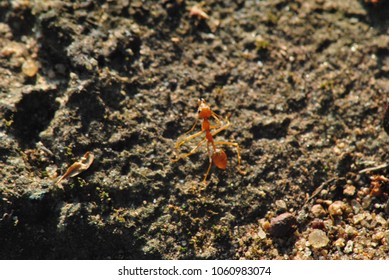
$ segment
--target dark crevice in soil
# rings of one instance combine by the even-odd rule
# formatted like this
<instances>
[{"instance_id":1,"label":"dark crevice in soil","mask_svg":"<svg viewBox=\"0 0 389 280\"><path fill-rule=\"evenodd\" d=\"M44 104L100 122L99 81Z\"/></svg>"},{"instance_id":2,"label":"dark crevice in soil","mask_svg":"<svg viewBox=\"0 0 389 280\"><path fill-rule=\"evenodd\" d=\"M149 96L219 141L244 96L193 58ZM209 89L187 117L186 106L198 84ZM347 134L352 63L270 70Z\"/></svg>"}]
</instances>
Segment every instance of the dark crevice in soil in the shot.
<instances>
[{"instance_id":1,"label":"dark crevice in soil","mask_svg":"<svg viewBox=\"0 0 389 280\"><path fill-rule=\"evenodd\" d=\"M56 96L56 90L50 90L48 91L32 91L28 93L24 93L22 98L18 104L16 104L16 109L13 115L14 124L11 131L16 137L21 145L24 147L33 145L39 138L39 133L47 128L47 127L54 116L56 110L58 109L59 105L55 100Z\"/></svg>"}]
</instances>

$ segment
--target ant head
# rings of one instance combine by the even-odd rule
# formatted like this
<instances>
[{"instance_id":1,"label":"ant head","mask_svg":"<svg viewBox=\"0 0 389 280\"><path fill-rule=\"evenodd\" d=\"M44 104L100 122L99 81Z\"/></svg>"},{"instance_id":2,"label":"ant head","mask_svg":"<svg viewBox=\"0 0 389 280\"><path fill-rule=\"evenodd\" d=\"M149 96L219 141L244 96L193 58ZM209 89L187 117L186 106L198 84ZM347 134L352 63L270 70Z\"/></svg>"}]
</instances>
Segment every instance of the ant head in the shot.
<instances>
[{"instance_id":1,"label":"ant head","mask_svg":"<svg viewBox=\"0 0 389 280\"><path fill-rule=\"evenodd\" d=\"M212 116L212 112L209 105L206 103L204 99L199 99L198 102L199 105L198 110L198 117L201 119L206 119L211 117Z\"/></svg>"}]
</instances>

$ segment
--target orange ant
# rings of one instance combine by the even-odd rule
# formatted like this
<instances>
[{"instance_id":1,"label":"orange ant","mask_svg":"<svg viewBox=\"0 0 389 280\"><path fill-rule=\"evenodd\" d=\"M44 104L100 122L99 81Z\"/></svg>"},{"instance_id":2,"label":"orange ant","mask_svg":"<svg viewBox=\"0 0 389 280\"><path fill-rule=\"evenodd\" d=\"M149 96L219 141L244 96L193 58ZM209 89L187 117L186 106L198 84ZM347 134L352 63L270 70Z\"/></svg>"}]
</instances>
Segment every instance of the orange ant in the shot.
<instances>
[{"instance_id":1,"label":"orange ant","mask_svg":"<svg viewBox=\"0 0 389 280\"><path fill-rule=\"evenodd\" d=\"M204 98L198 101L199 105L195 122L189 131L179 137L175 145L177 156L172 162L176 162L193 154L207 141L207 149L209 161L209 165L204 177L203 183L205 184L213 162L219 169L225 170L227 166L227 156L223 149L216 147L221 145L234 146L237 152L238 170L242 175L246 173L240 169L241 159L239 146L236 142L218 141L214 141L214 136L229 127L230 125L228 118L224 119L212 111L209 105L205 102ZM180 147L187 142L202 135L205 132L205 138L198 143L189 153L179 154ZM188 136L187 135L194 130L200 118L202 121L201 131ZM211 125L210 120L212 117L217 124ZM212 152L211 154L210 146L212 146ZM222 121L221 120L225 121L225 125Z\"/></svg>"}]
</instances>

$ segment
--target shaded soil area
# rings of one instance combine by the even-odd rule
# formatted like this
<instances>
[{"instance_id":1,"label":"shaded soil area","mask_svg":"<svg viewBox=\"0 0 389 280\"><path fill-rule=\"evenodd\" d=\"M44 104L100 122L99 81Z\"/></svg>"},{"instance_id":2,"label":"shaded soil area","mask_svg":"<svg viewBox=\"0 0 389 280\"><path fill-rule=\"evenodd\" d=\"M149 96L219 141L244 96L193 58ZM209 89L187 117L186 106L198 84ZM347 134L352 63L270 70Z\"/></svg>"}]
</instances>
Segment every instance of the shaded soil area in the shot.
<instances>
[{"instance_id":1,"label":"shaded soil area","mask_svg":"<svg viewBox=\"0 0 389 280\"><path fill-rule=\"evenodd\" d=\"M389 128L389 32L389 1L328 0L210 1L169 0L149 1L14 0L0 3L0 259L389 259L389 245ZM237 172L237 156L234 146L223 147L228 157L227 170L212 167L206 186L201 183L209 164L206 144L191 156L174 163L176 140L191 128L197 116L197 101L204 98L213 111L222 117L222 125L229 119L231 126L214 136L215 141L231 141L239 144L244 175ZM55 180L88 151L94 154L94 162L88 169L57 184ZM203 135L185 143L182 152L192 150L202 139ZM192 133L201 131L200 121Z\"/></svg>"}]
</instances>

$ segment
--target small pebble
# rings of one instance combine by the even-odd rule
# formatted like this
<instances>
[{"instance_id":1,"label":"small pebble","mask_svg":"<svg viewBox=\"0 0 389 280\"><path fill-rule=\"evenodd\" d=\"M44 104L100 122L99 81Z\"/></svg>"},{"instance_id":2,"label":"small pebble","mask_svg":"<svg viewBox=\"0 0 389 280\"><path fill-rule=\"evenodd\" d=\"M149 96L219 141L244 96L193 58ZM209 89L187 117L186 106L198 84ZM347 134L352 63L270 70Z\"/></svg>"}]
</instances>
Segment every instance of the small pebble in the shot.
<instances>
[{"instance_id":1,"label":"small pebble","mask_svg":"<svg viewBox=\"0 0 389 280\"><path fill-rule=\"evenodd\" d=\"M371 224L365 220L362 220L360 223L360 224L363 228L367 228L368 229L372 228Z\"/></svg>"},{"instance_id":2,"label":"small pebble","mask_svg":"<svg viewBox=\"0 0 389 280\"><path fill-rule=\"evenodd\" d=\"M294 215L290 213L284 213L276 217L271 220L271 226L269 230L271 235L275 237L284 237L292 234L295 230L297 226L297 221Z\"/></svg>"},{"instance_id":3,"label":"small pebble","mask_svg":"<svg viewBox=\"0 0 389 280\"><path fill-rule=\"evenodd\" d=\"M334 245L337 247L343 248L345 245L345 240L344 238L340 238L338 239L334 242Z\"/></svg>"},{"instance_id":4,"label":"small pebble","mask_svg":"<svg viewBox=\"0 0 389 280\"><path fill-rule=\"evenodd\" d=\"M378 227L377 222L376 220L373 220L369 222L365 222L367 223L366 228L369 229L376 229L374 228ZM362 221L361 224L362 225L365 221Z\"/></svg>"},{"instance_id":5,"label":"small pebble","mask_svg":"<svg viewBox=\"0 0 389 280\"><path fill-rule=\"evenodd\" d=\"M362 200L362 207L365 209L369 207L371 203L372 199L373 198L369 195L365 196Z\"/></svg>"},{"instance_id":6,"label":"small pebble","mask_svg":"<svg viewBox=\"0 0 389 280\"><path fill-rule=\"evenodd\" d=\"M351 203L352 208L355 214L358 214L362 209L362 207L360 203L356 200L352 200Z\"/></svg>"},{"instance_id":7,"label":"small pebble","mask_svg":"<svg viewBox=\"0 0 389 280\"><path fill-rule=\"evenodd\" d=\"M380 215L377 215L375 218L375 219L377 222L377 223L381 224L381 225L386 227L387 226L387 222L385 218Z\"/></svg>"},{"instance_id":8,"label":"small pebble","mask_svg":"<svg viewBox=\"0 0 389 280\"><path fill-rule=\"evenodd\" d=\"M39 68L36 62L30 59L28 59L23 63L22 68L22 70L23 74L29 77L34 77L37 73Z\"/></svg>"},{"instance_id":9,"label":"small pebble","mask_svg":"<svg viewBox=\"0 0 389 280\"><path fill-rule=\"evenodd\" d=\"M348 240L350 241L347 241L347 243L344 249L344 253L345 253L347 254L352 252L353 250L353 245L354 245L352 240Z\"/></svg>"},{"instance_id":10,"label":"small pebble","mask_svg":"<svg viewBox=\"0 0 389 280\"><path fill-rule=\"evenodd\" d=\"M325 224L324 224L323 220L316 218L312 221L311 226L314 229L323 229L325 228Z\"/></svg>"},{"instance_id":11,"label":"small pebble","mask_svg":"<svg viewBox=\"0 0 389 280\"><path fill-rule=\"evenodd\" d=\"M319 229L314 229L309 235L308 240L310 244L313 248L320 248L324 247L329 243L329 239L324 231L323 231Z\"/></svg>"},{"instance_id":12,"label":"small pebble","mask_svg":"<svg viewBox=\"0 0 389 280\"><path fill-rule=\"evenodd\" d=\"M381 232L378 232L372 235L372 239L376 241L379 241L383 239L384 237L384 233L380 231Z\"/></svg>"},{"instance_id":13,"label":"small pebble","mask_svg":"<svg viewBox=\"0 0 389 280\"><path fill-rule=\"evenodd\" d=\"M311 256L312 255L312 251L308 248L306 248L304 254L305 257L307 258Z\"/></svg>"},{"instance_id":14,"label":"small pebble","mask_svg":"<svg viewBox=\"0 0 389 280\"><path fill-rule=\"evenodd\" d=\"M48 191L43 189L44 190L38 190L32 191L32 192L29 197L29 199L34 201L37 200L43 200Z\"/></svg>"},{"instance_id":15,"label":"small pebble","mask_svg":"<svg viewBox=\"0 0 389 280\"><path fill-rule=\"evenodd\" d=\"M375 203L374 206L374 208L380 210L381 209L385 209L385 204L379 203Z\"/></svg>"},{"instance_id":16,"label":"small pebble","mask_svg":"<svg viewBox=\"0 0 389 280\"><path fill-rule=\"evenodd\" d=\"M311 211L311 212L314 216L314 217L318 218L324 216L326 213L323 207L319 204L316 204L312 206Z\"/></svg>"},{"instance_id":17,"label":"small pebble","mask_svg":"<svg viewBox=\"0 0 389 280\"><path fill-rule=\"evenodd\" d=\"M266 234L262 228L263 227L259 226L258 231L258 237L261 239L265 239L266 238Z\"/></svg>"},{"instance_id":18,"label":"small pebble","mask_svg":"<svg viewBox=\"0 0 389 280\"><path fill-rule=\"evenodd\" d=\"M357 194L358 194L359 197L362 198L368 195L369 195L370 191L370 188L364 187L362 188L360 188L360 189Z\"/></svg>"},{"instance_id":19,"label":"small pebble","mask_svg":"<svg viewBox=\"0 0 389 280\"><path fill-rule=\"evenodd\" d=\"M341 201L334 201L328 208L329 214L332 216L338 216L343 215L343 212L345 209L346 208L345 203L344 203Z\"/></svg>"},{"instance_id":20,"label":"small pebble","mask_svg":"<svg viewBox=\"0 0 389 280\"><path fill-rule=\"evenodd\" d=\"M263 221L263 223L261 223L262 228L266 231L269 231L271 226L271 224L267 221Z\"/></svg>"},{"instance_id":21,"label":"small pebble","mask_svg":"<svg viewBox=\"0 0 389 280\"><path fill-rule=\"evenodd\" d=\"M286 210L287 208L286 202L283 200L276 200L275 203L278 209L281 210Z\"/></svg>"},{"instance_id":22,"label":"small pebble","mask_svg":"<svg viewBox=\"0 0 389 280\"><path fill-rule=\"evenodd\" d=\"M329 228L333 226L334 224L333 220L332 219L328 219L323 221L325 227Z\"/></svg>"},{"instance_id":23,"label":"small pebble","mask_svg":"<svg viewBox=\"0 0 389 280\"><path fill-rule=\"evenodd\" d=\"M360 223L364 218L365 220L365 213L361 213L361 214L354 215L353 219L353 223L356 224Z\"/></svg>"},{"instance_id":24,"label":"small pebble","mask_svg":"<svg viewBox=\"0 0 389 280\"><path fill-rule=\"evenodd\" d=\"M358 233L358 231L353 227L349 225L346 225L345 228L345 232L349 237L353 237L357 235Z\"/></svg>"},{"instance_id":25,"label":"small pebble","mask_svg":"<svg viewBox=\"0 0 389 280\"><path fill-rule=\"evenodd\" d=\"M355 195L356 189L356 187L352 185L347 184L344 189L343 192L343 194L350 197Z\"/></svg>"}]
</instances>

